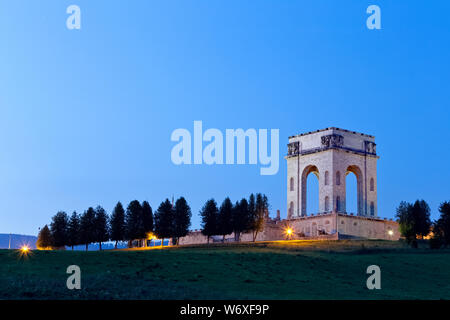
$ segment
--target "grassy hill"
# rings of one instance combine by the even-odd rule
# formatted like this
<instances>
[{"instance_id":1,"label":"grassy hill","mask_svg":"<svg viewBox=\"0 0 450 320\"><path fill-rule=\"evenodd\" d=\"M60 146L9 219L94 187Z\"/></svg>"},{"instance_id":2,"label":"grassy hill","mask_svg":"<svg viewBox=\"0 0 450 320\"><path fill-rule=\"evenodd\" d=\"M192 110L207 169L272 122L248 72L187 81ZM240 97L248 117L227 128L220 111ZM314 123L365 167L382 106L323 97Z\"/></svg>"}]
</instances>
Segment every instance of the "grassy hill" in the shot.
<instances>
[{"instance_id":1,"label":"grassy hill","mask_svg":"<svg viewBox=\"0 0 450 320\"><path fill-rule=\"evenodd\" d=\"M0 250L0 299L222 299L450 299L450 250L434 251L426 248L410 249L400 242L374 241L325 241L321 242L293 241L291 242L271 242L251 244L222 244L146 250L126 250L95 252L47 251L34 251L26 258L19 258L17 251ZM82 290L66 290L66 267L73 264L81 267ZM373 264L381 267L381 290L370 290L366 289L367 267Z\"/></svg>"}]
</instances>

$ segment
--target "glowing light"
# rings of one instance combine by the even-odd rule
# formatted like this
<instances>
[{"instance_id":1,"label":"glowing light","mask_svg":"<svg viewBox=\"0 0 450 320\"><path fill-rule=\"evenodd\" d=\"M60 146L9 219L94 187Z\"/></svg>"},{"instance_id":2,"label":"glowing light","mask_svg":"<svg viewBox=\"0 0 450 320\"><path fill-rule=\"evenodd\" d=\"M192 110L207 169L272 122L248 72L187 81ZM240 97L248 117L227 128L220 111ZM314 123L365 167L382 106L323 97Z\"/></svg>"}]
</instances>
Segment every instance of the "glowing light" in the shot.
<instances>
[{"instance_id":1,"label":"glowing light","mask_svg":"<svg viewBox=\"0 0 450 320\"><path fill-rule=\"evenodd\" d=\"M18 254L18 258L21 259L27 259L28 257L32 255L32 253L31 249L29 245L23 245L17 250Z\"/></svg>"},{"instance_id":2,"label":"glowing light","mask_svg":"<svg viewBox=\"0 0 450 320\"><path fill-rule=\"evenodd\" d=\"M293 229L289 227L288 226L285 230L285 232L288 238L290 239L293 233Z\"/></svg>"},{"instance_id":3,"label":"glowing light","mask_svg":"<svg viewBox=\"0 0 450 320\"><path fill-rule=\"evenodd\" d=\"M147 233L147 239L150 240L156 240L157 238L152 232L148 232L150 233Z\"/></svg>"},{"instance_id":4,"label":"glowing light","mask_svg":"<svg viewBox=\"0 0 450 320\"><path fill-rule=\"evenodd\" d=\"M394 233L393 230L389 230L388 233L391 237Z\"/></svg>"},{"instance_id":5,"label":"glowing light","mask_svg":"<svg viewBox=\"0 0 450 320\"><path fill-rule=\"evenodd\" d=\"M39 247L38 245L37 250L47 250L45 251L53 250L53 248L51 247Z\"/></svg>"},{"instance_id":6,"label":"glowing light","mask_svg":"<svg viewBox=\"0 0 450 320\"><path fill-rule=\"evenodd\" d=\"M20 249L23 254L27 254L30 250L30 248L26 245L25 245L20 248L22 249Z\"/></svg>"}]
</instances>

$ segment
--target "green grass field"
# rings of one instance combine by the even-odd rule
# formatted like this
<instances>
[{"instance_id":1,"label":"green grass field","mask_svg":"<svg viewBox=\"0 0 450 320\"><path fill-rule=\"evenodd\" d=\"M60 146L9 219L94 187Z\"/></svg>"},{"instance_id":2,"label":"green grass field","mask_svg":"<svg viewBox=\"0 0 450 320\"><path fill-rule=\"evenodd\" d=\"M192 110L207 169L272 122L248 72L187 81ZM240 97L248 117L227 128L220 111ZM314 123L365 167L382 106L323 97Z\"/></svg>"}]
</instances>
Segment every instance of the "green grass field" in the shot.
<instances>
[{"instance_id":1,"label":"green grass field","mask_svg":"<svg viewBox=\"0 0 450 320\"><path fill-rule=\"evenodd\" d=\"M95 252L48 251L34 251L27 257L20 258L17 251L0 250L0 299L450 299L450 250L431 250L426 248L412 249L399 242L369 241L325 241L321 242L293 241L250 244L197 246L133 251L127 250ZM366 268L373 264L381 266L381 290L367 290L366 285ZM81 269L82 290L67 290L66 285L68 265L78 265Z\"/></svg>"}]
</instances>

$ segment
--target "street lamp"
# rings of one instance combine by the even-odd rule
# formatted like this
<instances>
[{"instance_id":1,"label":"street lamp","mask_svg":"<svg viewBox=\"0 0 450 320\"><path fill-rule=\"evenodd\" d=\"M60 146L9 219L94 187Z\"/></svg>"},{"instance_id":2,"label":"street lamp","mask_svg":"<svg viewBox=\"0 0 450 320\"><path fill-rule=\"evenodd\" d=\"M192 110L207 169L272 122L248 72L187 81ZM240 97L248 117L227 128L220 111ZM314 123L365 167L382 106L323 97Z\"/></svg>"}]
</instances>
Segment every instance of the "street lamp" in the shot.
<instances>
[{"instance_id":1,"label":"street lamp","mask_svg":"<svg viewBox=\"0 0 450 320\"><path fill-rule=\"evenodd\" d=\"M25 246L22 246L20 250L21 250L21 251L24 255L28 254L28 253L30 249L27 245L23 245Z\"/></svg>"},{"instance_id":2,"label":"street lamp","mask_svg":"<svg viewBox=\"0 0 450 320\"><path fill-rule=\"evenodd\" d=\"M285 229L285 233L286 233L288 239L291 239L291 237L293 233L293 229L290 227L289 227Z\"/></svg>"}]
</instances>

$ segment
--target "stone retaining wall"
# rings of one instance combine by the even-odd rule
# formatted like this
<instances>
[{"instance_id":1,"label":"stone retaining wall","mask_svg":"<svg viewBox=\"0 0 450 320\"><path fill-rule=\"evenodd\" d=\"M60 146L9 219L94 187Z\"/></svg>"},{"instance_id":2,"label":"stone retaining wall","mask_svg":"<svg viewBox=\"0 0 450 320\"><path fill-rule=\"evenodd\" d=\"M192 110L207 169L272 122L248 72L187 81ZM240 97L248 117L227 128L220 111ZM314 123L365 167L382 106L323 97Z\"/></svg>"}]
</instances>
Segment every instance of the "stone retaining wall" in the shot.
<instances>
[{"instance_id":1,"label":"stone retaining wall","mask_svg":"<svg viewBox=\"0 0 450 320\"><path fill-rule=\"evenodd\" d=\"M291 239L294 240L336 240L340 238L371 239L398 240L400 237L399 227L397 222L390 220L364 217L345 214L328 213L284 220L275 220L269 219L266 223L263 231L257 234L256 241L271 241ZM207 237L202 234L200 230L193 230L185 237L180 238L179 245L202 244L207 244ZM240 242L249 242L253 241L253 237L252 233L243 233L240 237ZM235 242L235 235L233 233L225 237L225 242ZM222 242L222 236L212 236L209 243L218 242ZM286 230L289 228L293 230L292 234L288 237Z\"/></svg>"}]
</instances>

